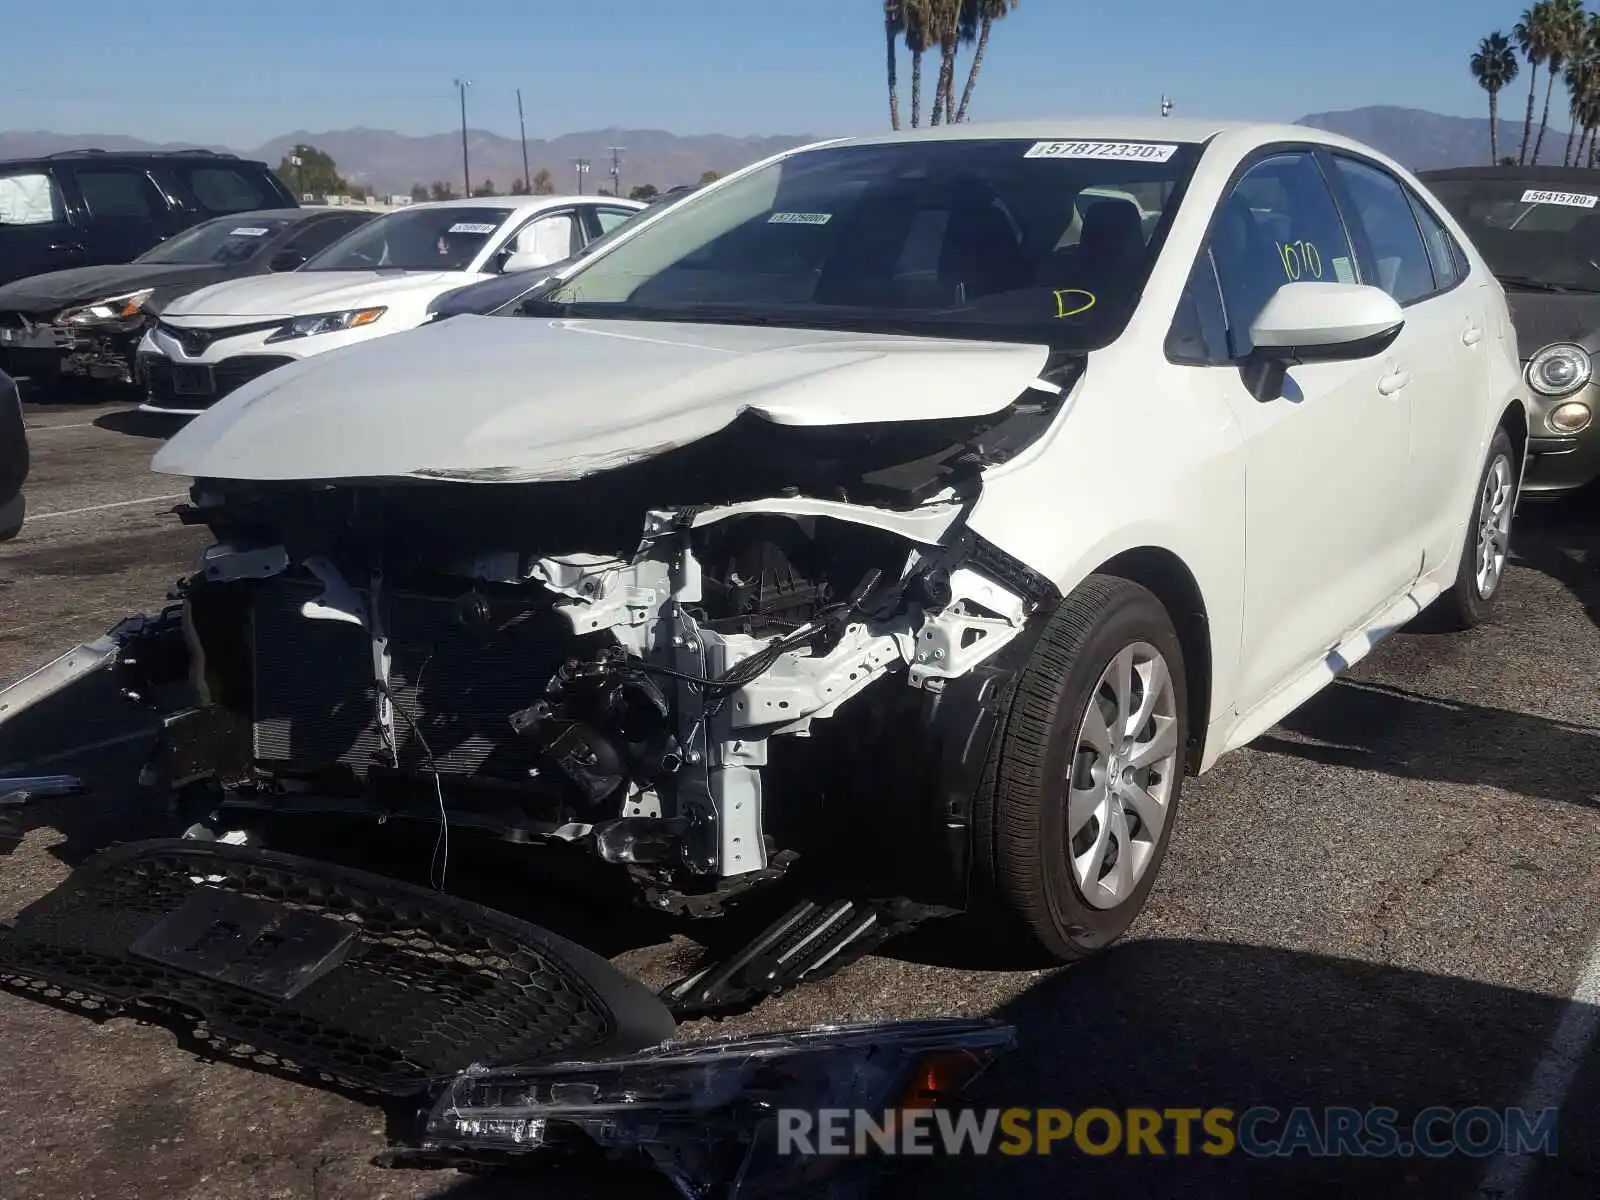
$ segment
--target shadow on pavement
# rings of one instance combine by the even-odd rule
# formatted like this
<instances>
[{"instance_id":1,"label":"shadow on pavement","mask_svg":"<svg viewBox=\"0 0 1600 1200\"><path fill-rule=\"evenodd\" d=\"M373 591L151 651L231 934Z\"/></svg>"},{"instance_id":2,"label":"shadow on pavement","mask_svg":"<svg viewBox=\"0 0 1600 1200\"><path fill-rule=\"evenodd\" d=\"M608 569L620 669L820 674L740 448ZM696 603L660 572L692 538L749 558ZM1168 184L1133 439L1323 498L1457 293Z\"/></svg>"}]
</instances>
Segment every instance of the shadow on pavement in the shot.
<instances>
[{"instance_id":1,"label":"shadow on pavement","mask_svg":"<svg viewBox=\"0 0 1600 1200\"><path fill-rule=\"evenodd\" d=\"M1017 1024L1020 1048L980 1080L970 1101L974 1107L1139 1108L1228 1108L1239 1114L1252 1107L1388 1106L1398 1110L1401 1135L1420 1111L1431 1106L1508 1108L1519 1104L1545 1040L1565 1010L1564 1000L1457 979L1283 950L1192 941L1158 940L1123 944L1082 966L1053 974L996 1015ZM1010 1200L1071 1196L1178 1197L1460 1196L1472 1194L1487 1164L1469 1157L1364 1159L1177 1156L1169 1132L1164 1157L1089 1156L1065 1142L1047 1156L967 1158L909 1165L879 1194L897 1200L1006 1196ZM1592 1134L1600 1117L1600 1067L1591 1053L1560 1117L1556 1159L1536 1162L1528 1196L1600 1195L1600 1167Z\"/></svg>"},{"instance_id":2,"label":"shadow on pavement","mask_svg":"<svg viewBox=\"0 0 1600 1200\"><path fill-rule=\"evenodd\" d=\"M144 412L131 408L107 413L95 419L93 423L96 427L108 431L137 437L163 440L169 438L184 426L188 418L184 417Z\"/></svg>"},{"instance_id":3,"label":"shadow on pavement","mask_svg":"<svg viewBox=\"0 0 1600 1200\"><path fill-rule=\"evenodd\" d=\"M1600 730L1490 707L1426 697L1386 684L1345 679L1335 682L1276 727L1312 741L1298 741L1273 733L1257 739L1252 748L1327 765L1379 772L1400 778L1492 786L1525 796L1589 806L1600 806Z\"/></svg>"}]
</instances>

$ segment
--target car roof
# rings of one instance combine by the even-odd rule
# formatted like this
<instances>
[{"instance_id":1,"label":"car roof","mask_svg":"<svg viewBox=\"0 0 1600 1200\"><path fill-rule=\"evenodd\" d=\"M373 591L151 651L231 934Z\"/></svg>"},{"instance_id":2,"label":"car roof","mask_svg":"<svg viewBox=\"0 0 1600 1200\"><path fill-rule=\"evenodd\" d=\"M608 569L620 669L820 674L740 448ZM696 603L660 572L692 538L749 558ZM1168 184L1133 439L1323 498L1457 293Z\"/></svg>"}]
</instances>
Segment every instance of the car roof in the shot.
<instances>
[{"instance_id":1,"label":"car roof","mask_svg":"<svg viewBox=\"0 0 1600 1200\"><path fill-rule=\"evenodd\" d=\"M1545 165L1522 165L1518 166L1481 166L1440 168L1419 172L1417 177L1425 181L1455 180L1466 181L1483 181L1504 180L1594 184L1598 178L1594 169Z\"/></svg>"},{"instance_id":2,"label":"car roof","mask_svg":"<svg viewBox=\"0 0 1600 1200\"><path fill-rule=\"evenodd\" d=\"M0 167L41 164L75 160L102 161L133 160L157 162L190 161L222 161L247 163L251 165L266 165L258 160L242 158L235 154L204 149L111 151L98 148L78 148L37 155L0 158Z\"/></svg>"},{"instance_id":3,"label":"car roof","mask_svg":"<svg viewBox=\"0 0 1600 1200\"><path fill-rule=\"evenodd\" d=\"M405 207L409 209L436 208L501 207L522 210L577 203L587 204L606 203L620 203L626 205L638 205L639 202L594 194L574 195L499 196L455 199L436 201L420 201Z\"/></svg>"},{"instance_id":4,"label":"car roof","mask_svg":"<svg viewBox=\"0 0 1600 1200\"><path fill-rule=\"evenodd\" d=\"M309 220L326 213L338 212L338 209L322 209L305 207L252 210L222 214L207 219L207 225L213 221L282 220L292 222Z\"/></svg>"}]
</instances>

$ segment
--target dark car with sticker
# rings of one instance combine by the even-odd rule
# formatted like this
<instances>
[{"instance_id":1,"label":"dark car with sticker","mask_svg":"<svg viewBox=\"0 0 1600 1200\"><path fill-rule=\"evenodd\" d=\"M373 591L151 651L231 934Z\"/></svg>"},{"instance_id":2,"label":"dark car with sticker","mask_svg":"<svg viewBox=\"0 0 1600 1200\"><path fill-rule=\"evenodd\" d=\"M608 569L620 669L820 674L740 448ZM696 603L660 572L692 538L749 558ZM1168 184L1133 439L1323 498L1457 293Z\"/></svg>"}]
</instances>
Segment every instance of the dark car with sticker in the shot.
<instances>
[{"instance_id":1,"label":"dark car with sticker","mask_svg":"<svg viewBox=\"0 0 1600 1200\"><path fill-rule=\"evenodd\" d=\"M1506 292L1533 407L1533 424L1528 442L1529 464L1522 491L1531 498L1550 498L1576 491L1600 477L1600 429L1594 422L1600 391L1593 360L1600 355L1600 173L1579 168L1515 166L1432 170L1419 176L1463 226Z\"/></svg>"},{"instance_id":2,"label":"dark car with sticker","mask_svg":"<svg viewBox=\"0 0 1600 1200\"><path fill-rule=\"evenodd\" d=\"M0 368L48 387L78 378L130 383L135 379L136 349L146 327L171 301L205 286L246 276L298 269L311 256L374 217L376 213L344 209L289 208L240 213L210 220L177 234L125 264L81 267L38 275L0 286Z\"/></svg>"}]
</instances>

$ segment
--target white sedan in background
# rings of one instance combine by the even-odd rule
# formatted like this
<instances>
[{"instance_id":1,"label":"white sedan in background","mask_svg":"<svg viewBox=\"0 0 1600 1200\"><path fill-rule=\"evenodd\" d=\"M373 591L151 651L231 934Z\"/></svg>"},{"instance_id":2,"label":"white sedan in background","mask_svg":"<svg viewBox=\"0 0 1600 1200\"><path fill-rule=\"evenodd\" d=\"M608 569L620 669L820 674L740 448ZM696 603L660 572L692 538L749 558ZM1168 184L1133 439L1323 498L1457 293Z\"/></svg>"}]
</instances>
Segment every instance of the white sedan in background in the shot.
<instances>
[{"instance_id":1,"label":"white sedan in background","mask_svg":"<svg viewBox=\"0 0 1600 1200\"><path fill-rule=\"evenodd\" d=\"M377 219L327 248L295 271L232 281L204 288L176 301L162 313L138 347L139 376L146 388L145 411L193 415L249 380L290 362L422 324L432 301L447 291L505 272L535 268L568 258L645 206L638 202L605 196L532 196L464 199L415 205Z\"/></svg>"}]
</instances>

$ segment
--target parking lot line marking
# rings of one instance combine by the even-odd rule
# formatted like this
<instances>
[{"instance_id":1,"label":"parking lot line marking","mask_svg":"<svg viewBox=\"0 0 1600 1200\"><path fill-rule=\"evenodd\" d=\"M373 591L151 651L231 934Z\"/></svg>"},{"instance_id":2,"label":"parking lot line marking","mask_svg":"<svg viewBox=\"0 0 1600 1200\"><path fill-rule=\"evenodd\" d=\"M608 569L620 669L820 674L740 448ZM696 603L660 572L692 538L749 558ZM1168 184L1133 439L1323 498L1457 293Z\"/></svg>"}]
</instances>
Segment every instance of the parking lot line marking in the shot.
<instances>
[{"instance_id":1,"label":"parking lot line marking","mask_svg":"<svg viewBox=\"0 0 1600 1200\"><path fill-rule=\"evenodd\" d=\"M151 729L117 735L31 760L0 765L0 775L20 775L32 769L49 765L82 755L136 741L153 738L157 730Z\"/></svg>"},{"instance_id":2,"label":"parking lot line marking","mask_svg":"<svg viewBox=\"0 0 1600 1200\"><path fill-rule=\"evenodd\" d=\"M1520 1104L1524 1112L1533 1113L1543 1110L1560 1108L1600 1028L1600 942L1595 943L1579 975L1561 1020L1545 1045ZM1516 1200L1533 1168L1534 1160L1530 1155L1503 1155L1494 1162L1479 1186L1477 1196L1486 1200Z\"/></svg>"},{"instance_id":3,"label":"parking lot line marking","mask_svg":"<svg viewBox=\"0 0 1600 1200\"><path fill-rule=\"evenodd\" d=\"M95 426L94 421L76 423L29 425L25 426L27 433L45 432L55 430L83 428Z\"/></svg>"},{"instance_id":4,"label":"parking lot line marking","mask_svg":"<svg viewBox=\"0 0 1600 1200\"><path fill-rule=\"evenodd\" d=\"M26 517L29 522L53 518L66 517L130 506L184 498L189 494L185 492L88 506L76 509L30 514Z\"/></svg>"}]
</instances>

